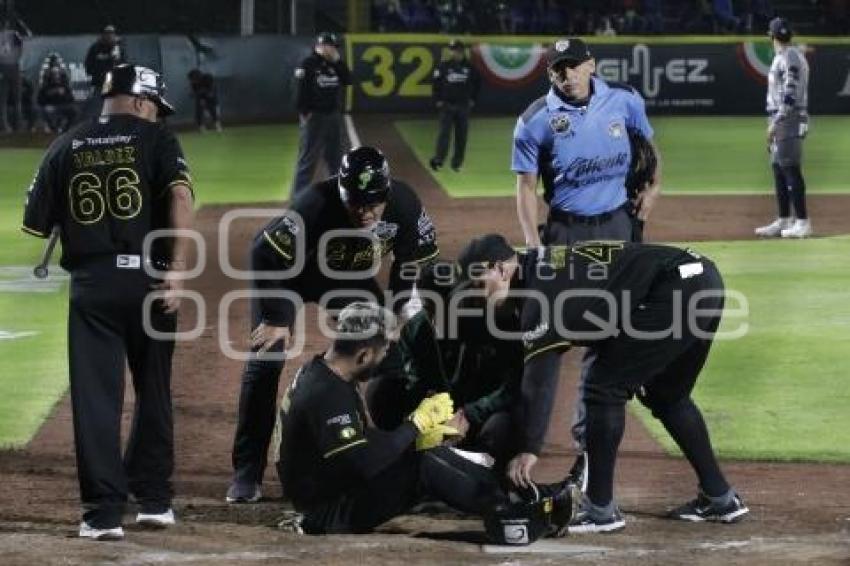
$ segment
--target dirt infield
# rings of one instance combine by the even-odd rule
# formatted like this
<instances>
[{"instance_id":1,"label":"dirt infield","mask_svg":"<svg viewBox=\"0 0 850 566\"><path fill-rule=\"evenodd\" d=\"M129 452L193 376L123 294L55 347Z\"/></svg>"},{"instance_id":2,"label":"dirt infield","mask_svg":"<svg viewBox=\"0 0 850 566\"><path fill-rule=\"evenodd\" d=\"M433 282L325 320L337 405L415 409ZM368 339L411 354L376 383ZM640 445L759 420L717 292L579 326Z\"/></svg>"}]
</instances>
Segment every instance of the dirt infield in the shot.
<instances>
[{"instance_id":1,"label":"dirt infield","mask_svg":"<svg viewBox=\"0 0 850 566\"><path fill-rule=\"evenodd\" d=\"M735 526L679 524L661 518L666 509L693 496L696 484L685 461L664 455L637 420L630 417L618 467L617 492L628 522L627 531L616 535L575 537L534 545L535 554L506 554L503 549L482 548L478 521L456 516L409 515L393 521L374 535L354 537L294 537L270 528L282 507L274 474L269 469L265 489L268 500L255 506L229 507L222 501L230 473L230 453L241 364L219 354L217 305L224 292L247 286L225 278L219 267L216 247L218 222L226 208L208 207L199 212L198 225L208 242L208 270L190 286L202 294L210 306L202 339L179 345L174 363L175 426L177 439L176 504L180 525L166 532L143 532L130 527L125 542L96 544L74 538L79 512L69 402L65 398L25 450L0 453L0 553L3 564L80 563L113 562L124 564L171 563L219 564L241 562L335 564L563 563L567 559L588 563L680 563L783 564L795 562L850 564L850 466L724 462L726 472L744 496L753 513L745 522ZM444 256L452 258L470 234L498 230L520 240L512 199L448 199L384 120L357 120L362 140L386 148L396 176L414 184L436 223ZM648 231L649 239L681 241L750 238L752 227L772 216L770 197L681 197L662 200ZM559 399L538 476L544 481L561 478L572 459L567 432L577 372L575 355L564 360ZM819 234L846 233L850 207L849 197L819 196L809 202ZM262 220L239 223L229 237L234 265L246 268L246 245ZM248 326L246 303L236 303L228 318L234 347L246 347L241 335ZM308 334L306 356L318 351L324 344L313 327ZM181 327L191 326L195 313L190 306L181 316ZM300 364L298 360L286 365L285 375L288 380ZM308 309L307 320L314 320L315 309ZM128 390L126 405L132 407L132 392Z\"/></svg>"}]
</instances>

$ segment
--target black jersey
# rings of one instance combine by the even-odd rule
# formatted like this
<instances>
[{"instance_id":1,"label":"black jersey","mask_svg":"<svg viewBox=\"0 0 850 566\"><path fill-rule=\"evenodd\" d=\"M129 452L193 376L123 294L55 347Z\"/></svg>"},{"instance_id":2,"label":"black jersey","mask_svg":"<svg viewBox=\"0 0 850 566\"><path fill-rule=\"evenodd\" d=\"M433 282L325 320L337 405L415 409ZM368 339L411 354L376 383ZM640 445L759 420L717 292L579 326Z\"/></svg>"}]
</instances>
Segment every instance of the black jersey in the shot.
<instances>
[{"instance_id":1,"label":"black jersey","mask_svg":"<svg viewBox=\"0 0 850 566\"><path fill-rule=\"evenodd\" d=\"M573 246L554 246L547 249L540 261L535 254L521 255L521 269L518 273L519 286L538 294L537 298L523 298L521 310L521 322L526 361L539 353L555 349L565 349L574 344L586 345L617 335L625 312L638 308L642 299L648 295L654 282L677 271L682 265L693 264L695 270L701 257L691 251L667 246L638 244L619 242L584 242Z\"/></svg>"},{"instance_id":2,"label":"black jersey","mask_svg":"<svg viewBox=\"0 0 850 566\"><path fill-rule=\"evenodd\" d=\"M480 88L480 78L478 73L468 60L464 59L460 61L451 60L440 63L436 68L433 74L433 96L436 101L454 104L466 104L477 99Z\"/></svg>"},{"instance_id":3,"label":"black jersey","mask_svg":"<svg viewBox=\"0 0 850 566\"><path fill-rule=\"evenodd\" d=\"M284 215L272 220L257 235L255 245L268 247L274 260L273 270L281 271L291 269L298 260L298 254L303 254L303 266L293 277L276 281L276 288L302 291L313 282L319 270L318 263L323 260L325 267L336 272L366 272L378 260L392 251L393 261L390 271L389 289L396 293L408 290L415 280L401 272L403 264L425 262L437 256L439 252L433 223L413 190L404 183L394 180L381 220L369 229L358 229L349 235L327 236L328 232L337 229L355 230L339 194L337 177L316 184L299 194ZM294 318L294 310L287 300L263 299L264 317L278 325L288 326ZM340 280L340 287L346 287L346 280Z\"/></svg>"},{"instance_id":4,"label":"black jersey","mask_svg":"<svg viewBox=\"0 0 850 566\"><path fill-rule=\"evenodd\" d=\"M342 87L351 84L350 72L343 61L331 62L316 53L312 53L301 62L294 72L297 80L296 105L297 111L302 114L314 112L328 113L338 111L340 106Z\"/></svg>"},{"instance_id":5,"label":"black jersey","mask_svg":"<svg viewBox=\"0 0 850 566\"><path fill-rule=\"evenodd\" d=\"M176 184L192 185L188 167L176 137L162 125L129 115L111 115L85 122L57 139L49 149L28 192L22 230L46 238L54 225L59 225L62 244L61 266L70 271L85 257L108 254L142 254L144 239L150 231L169 227L170 188ZM169 261L168 239L157 239L150 260Z\"/></svg>"},{"instance_id":6,"label":"black jersey","mask_svg":"<svg viewBox=\"0 0 850 566\"><path fill-rule=\"evenodd\" d=\"M414 441L417 433L413 424L406 423L390 434L367 427L368 419L356 383L345 381L328 367L320 354L300 369L283 397L280 412L280 444L278 468L285 493L298 508L302 509L334 498L375 474L397 459Z\"/></svg>"}]
</instances>

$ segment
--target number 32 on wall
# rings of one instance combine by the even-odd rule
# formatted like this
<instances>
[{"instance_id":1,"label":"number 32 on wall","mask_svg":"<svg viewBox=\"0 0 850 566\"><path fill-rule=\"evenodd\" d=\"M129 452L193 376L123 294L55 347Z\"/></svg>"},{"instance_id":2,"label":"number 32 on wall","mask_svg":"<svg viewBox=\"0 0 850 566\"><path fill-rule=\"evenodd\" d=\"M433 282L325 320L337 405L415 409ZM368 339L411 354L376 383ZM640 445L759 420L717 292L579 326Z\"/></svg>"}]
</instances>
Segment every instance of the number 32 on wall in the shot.
<instances>
[{"instance_id":1,"label":"number 32 on wall","mask_svg":"<svg viewBox=\"0 0 850 566\"><path fill-rule=\"evenodd\" d=\"M405 97L430 97L432 93L432 85L428 82L422 82L431 75L434 65L434 57L431 51L425 46L410 46L404 48L398 58L398 62L407 67L413 65L412 70L403 78L397 91L396 86L397 81L395 65L395 55L391 49L385 46L373 45L364 50L360 60L373 65L373 77L367 81L362 81L360 85L363 92L369 97L385 97L394 94Z\"/></svg>"}]
</instances>

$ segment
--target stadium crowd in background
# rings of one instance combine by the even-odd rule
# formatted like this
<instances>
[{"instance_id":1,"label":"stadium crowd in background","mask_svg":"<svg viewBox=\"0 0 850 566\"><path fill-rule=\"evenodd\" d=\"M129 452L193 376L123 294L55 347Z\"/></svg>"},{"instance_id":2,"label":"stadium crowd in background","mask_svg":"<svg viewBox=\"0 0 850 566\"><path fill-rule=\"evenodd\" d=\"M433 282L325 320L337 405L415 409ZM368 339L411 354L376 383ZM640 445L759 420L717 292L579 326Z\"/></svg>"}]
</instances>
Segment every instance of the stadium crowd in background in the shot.
<instances>
[{"instance_id":1,"label":"stadium crowd in background","mask_svg":"<svg viewBox=\"0 0 850 566\"><path fill-rule=\"evenodd\" d=\"M775 14L777 6L770 0L505 0L489 2L473 0L372 0L372 24L375 31L441 32L446 33L596 35L654 33L760 33ZM848 27L847 2L842 0L811 0L806 7L813 15L809 26L819 33L846 33Z\"/></svg>"}]
</instances>

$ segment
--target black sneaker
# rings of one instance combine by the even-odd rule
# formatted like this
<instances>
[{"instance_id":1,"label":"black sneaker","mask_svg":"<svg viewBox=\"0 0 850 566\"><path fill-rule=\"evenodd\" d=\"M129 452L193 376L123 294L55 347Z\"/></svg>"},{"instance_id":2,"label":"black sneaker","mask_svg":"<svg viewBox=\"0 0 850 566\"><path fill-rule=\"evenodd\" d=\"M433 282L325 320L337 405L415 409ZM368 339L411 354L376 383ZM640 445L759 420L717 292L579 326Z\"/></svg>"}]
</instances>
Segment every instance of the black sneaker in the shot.
<instances>
[{"instance_id":1,"label":"black sneaker","mask_svg":"<svg viewBox=\"0 0 850 566\"><path fill-rule=\"evenodd\" d=\"M235 504L254 503L260 501L262 495L260 485L255 483L246 483L234 481L228 489L225 499L227 503Z\"/></svg>"},{"instance_id":2,"label":"black sneaker","mask_svg":"<svg viewBox=\"0 0 850 566\"><path fill-rule=\"evenodd\" d=\"M442 163L440 162L435 158L431 158L429 161L429 165L432 170L436 172L439 171L442 166Z\"/></svg>"},{"instance_id":3,"label":"black sneaker","mask_svg":"<svg viewBox=\"0 0 850 566\"><path fill-rule=\"evenodd\" d=\"M566 481L573 483L578 486L578 487L583 494L587 490L588 468L587 452L581 452L578 455L566 478Z\"/></svg>"},{"instance_id":4,"label":"black sneaker","mask_svg":"<svg viewBox=\"0 0 850 566\"><path fill-rule=\"evenodd\" d=\"M694 522L712 521L726 523L736 523L750 511L736 492L727 505L718 505L712 502L701 490L695 499L673 510L669 514L670 518Z\"/></svg>"},{"instance_id":5,"label":"black sneaker","mask_svg":"<svg viewBox=\"0 0 850 566\"><path fill-rule=\"evenodd\" d=\"M567 526L568 534L601 533L608 533L621 530L625 528L625 521L619 509L615 507L614 511L610 516L603 519L592 517L588 509L582 504Z\"/></svg>"}]
</instances>

